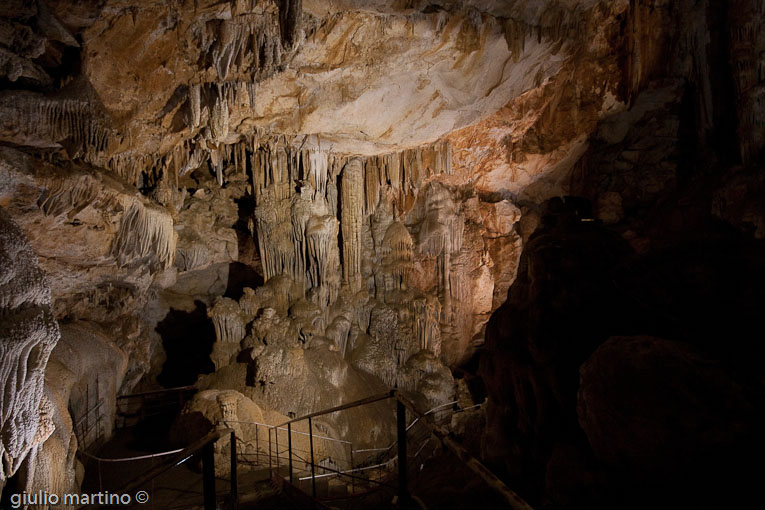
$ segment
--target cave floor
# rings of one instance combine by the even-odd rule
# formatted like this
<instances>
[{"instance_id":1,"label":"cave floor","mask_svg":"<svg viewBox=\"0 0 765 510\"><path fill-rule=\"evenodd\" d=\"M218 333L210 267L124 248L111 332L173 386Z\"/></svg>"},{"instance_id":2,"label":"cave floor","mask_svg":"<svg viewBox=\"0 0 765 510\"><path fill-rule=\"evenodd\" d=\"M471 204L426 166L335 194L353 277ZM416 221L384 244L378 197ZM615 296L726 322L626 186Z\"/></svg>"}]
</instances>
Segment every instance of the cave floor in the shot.
<instances>
[{"instance_id":1,"label":"cave floor","mask_svg":"<svg viewBox=\"0 0 765 510\"><path fill-rule=\"evenodd\" d=\"M192 459L167 471L140 489L150 494L148 503L119 506L124 509L131 508L149 510L153 508L166 510L202 508L203 501L201 464ZM116 494L119 488L152 468L161 461L162 457L120 462L107 462L88 458L81 493L109 492ZM240 499L240 509L252 508L265 509L290 509L295 507L270 483L268 465L252 470L241 470L238 474L238 487ZM110 440L96 450L95 455L102 459L111 459L139 457L174 449L166 443L154 437L147 441L144 428L131 427L116 430ZM230 491L229 478L216 477L216 492L218 501L225 500Z\"/></svg>"}]
</instances>

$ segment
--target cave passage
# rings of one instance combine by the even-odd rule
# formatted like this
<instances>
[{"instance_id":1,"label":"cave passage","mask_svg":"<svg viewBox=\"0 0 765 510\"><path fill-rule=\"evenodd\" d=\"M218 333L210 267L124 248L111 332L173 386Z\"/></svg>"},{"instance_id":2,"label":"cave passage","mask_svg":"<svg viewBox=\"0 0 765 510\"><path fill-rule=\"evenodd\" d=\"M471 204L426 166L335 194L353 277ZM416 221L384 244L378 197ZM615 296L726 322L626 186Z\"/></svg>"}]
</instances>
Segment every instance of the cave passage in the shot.
<instances>
[{"instance_id":1,"label":"cave passage","mask_svg":"<svg viewBox=\"0 0 765 510\"><path fill-rule=\"evenodd\" d=\"M167 388L190 385L195 383L198 375L214 372L214 366L209 356L215 339L215 333L213 325L207 316L205 304L197 300L193 311L187 312L180 310L171 309L165 318L157 325L156 330L162 337L163 346L166 353L166 359L161 372L157 379L160 384Z\"/></svg>"}]
</instances>

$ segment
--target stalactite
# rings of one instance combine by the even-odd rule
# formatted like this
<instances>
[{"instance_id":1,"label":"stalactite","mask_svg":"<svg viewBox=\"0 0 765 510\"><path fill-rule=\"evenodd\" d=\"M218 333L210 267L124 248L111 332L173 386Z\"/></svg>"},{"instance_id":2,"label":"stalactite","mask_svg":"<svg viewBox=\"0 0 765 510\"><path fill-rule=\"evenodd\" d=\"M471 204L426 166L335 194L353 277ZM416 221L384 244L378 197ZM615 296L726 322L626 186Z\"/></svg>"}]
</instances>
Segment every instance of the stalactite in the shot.
<instances>
[{"instance_id":1,"label":"stalactite","mask_svg":"<svg viewBox=\"0 0 765 510\"><path fill-rule=\"evenodd\" d=\"M238 343L244 338L245 332L246 320L238 303L232 299L224 297L220 297L216 301L214 306L208 311L208 315L211 319L215 328L216 338L218 342L231 343Z\"/></svg>"},{"instance_id":2,"label":"stalactite","mask_svg":"<svg viewBox=\"0 0 765 510\"><path fill-rule=\"evenodd\" d=\"M306 284L306 254L308 250L306 240L306 227L313 210L313 189L306 181L302 181L300 185L300 193L295 195L292 199L291 204L291 215L292 232L291 239L294 251L294 266L290 268L290 273L294 281L305 288Z\"/></svg>"},{"instance_id":3,"label":"stalactite","mask_svg":"<svg viewBox=\"0 0 765 510\"><path fill-rule=\"evenodd\" d=\"M374 214L375 209L379 200L380 194L380 180L379 169L377 165L377 158L368 158L366 162L364 170L365 184L365 214L368 215Z\"/></svg>"},{"instance_id":4,"label":"stalactite","mask_svg":"<svg viewBox=\"0 0 765 510\"><path fill-rule=\"evenodd\" d=\"M113 242L111 253L122 267L142 259L148 258L150 265L155 264L164 270L173 264L175 254L176 240L172 219L165 209L154 206L142 204L136 200L132 202L122 217L119 230Z\"/></svg>"},{"instance_id":5,"label":"stalactite","mask_svg":"<svg viewBox=\"0 0 765 510\"><path fill-rule=\"evenodd\" d=\"M189 103L191 122L191 128L196 128L200 126L201 122L201 87L199 83L190 85L189 90Z\"/></svg>"},{"instance_id":6,"label":"stalactite","mask_svg":"<svg viewBox=\"0 0 765 510\"><path fill-rule=\"evenodd\" d=\"M219 93L213 108L210 120L210 127L214 140L221 141L225 140L229 133L229 113L228 102L219 89Z\"/></svg>"},{"instance_id":7,"label":"stalactite","mask_svg":"<svg viewBox=\"0 0 765 510\"><path fill-rule=\"evenodd\" d=\"M295 43L300 26L300 22L302 14L302 0L279 0L279 17L281 38L286 48L292 47Z\"/></svg>"},{"instance_id":8,"label":"stalactite","mask_svg":"<svg viewBox=\"0 0 765 510\"><path fill-rule=\"evenodd\" d=\"M363 209L363 169L361 160L354 158L348 162L342 170L341 179L341 226L343 241L343 266L344 280L355 293L361 288L361 256Z\"/></svg>"},{"instance_id":9,"label":"stalactite","mask_svg":"<svg viewBox=\"0 0 765 510\"><path fill-rule=\"evenodd\" d=\"M71 218L87 206L95 202L101 188L100 183L90 175L81 175L72 182L71 178L61 178L48 183L45 190L38 200L37 204L45 215L54 216L66 214Z\"/></svg>"},{"instance_id":10,"label":"stalactite","mask_svg":"<svg viewBox=\"0 0 765 510\"><path fill-rule=\"evenodd\" d=\"M261 302L256 295L255 291L252 288L246 287L243 290L243 294L239 301L239 305L244 315L248 318L254 318L261 307Z\"/></svg>"},{"instance_id":11,"label":"stalactite","mask_svg":"<svg viewBox=\"0 0 765 510\"><path fill-rule=\"evenodd\" d=\"M195 144L193 148L188 151L187 161L179 168L178 173L181 177L197 169L201 164L205 162L208 156L206 152L197 145Z\"/></svg>"},{"instance_id":12,"label":"stalactite","mask_svg":"<svg viewBox=\"0 0 765 510\"><path fill-rule=\"evenodd\" d=\"M513 60L517 63L525 50L525 42L531 28L526 24L510 18L505 21L504 25L505 37L508 49L511 53Z\"/></svg>"},{"instance_id":13,"label":"stalactite","mask_svg":"<svg viewBox=\"0 0 765 510\"><path fill-rule=\"evenodd\" d=\"M385 233L381 246L380 253L383 257L383 270L386 275L385 290L406 290L411 271L414 252L414 244L410 234L404 225L399 221L395 221L390 225Z\"/></svg>"},{"instance_id":14,"label":"stalactite","mask_svg":"<svg viewBox=\"0 0 765 510\"><path fill-rule=\"evenodd\" d=\"M337 248L338 220L332 215L314 216L310 218L306 228L306 234L309 260L308 265L308 279L311 287L321 289L324 294L319 297L322 301L326 301L325 305L330 305L336 301L340 285L339 277L337 279L339 264L339 256Z\"/></svg>"},{"instance_id":15,"label":"stalactite","mask_svg":"<svg viewBox=\"0 0 765 510\"><path fill-rule=\"evenodd\" d=\"M327 191L329 164L329 156L327 152L318 149L308 151L308 160L310 168L310 175L312 179L312 184L314 188L316 197L323 197L327 198Z\"/></svg>"},{"instance_id":16,"label":"stalactite","mask_svg":"<svg viewBox=\"0 0 765 510\"><path fill-rule=\"evenodd\" d=\"M204 243L201 240L193 242L190 246L183 248L178 248L176 252L175 261L175 265L179 271L189 271L206 266L210 261L209 251Z\"/></svg>"},{"instance_id":17,"label":"stalactite","mask_svg":"<svg viewBox=\"0 0 765 510\"><path fill-rule=\"evenodd\" d=\"M224 19L220 21L217 40L218 47L213 53L213 60L220 82L227 78L236 47L236 41L239 31L239 27L232 22Z\"/></svg>"},{"instance_id":18,"label":"stalactite","mask_svg":"<svg viewBox=\"0 0 765 510\"><path fill-rule=\"evenodd\" d=\"M440 325L441 315L441 303L433 296L428 295L409 301L409 308L413 317L413 324L415 336L419 350L426 350L431 352L436 356L440 356L441 346Z\"/></svg>"}]
</instances>

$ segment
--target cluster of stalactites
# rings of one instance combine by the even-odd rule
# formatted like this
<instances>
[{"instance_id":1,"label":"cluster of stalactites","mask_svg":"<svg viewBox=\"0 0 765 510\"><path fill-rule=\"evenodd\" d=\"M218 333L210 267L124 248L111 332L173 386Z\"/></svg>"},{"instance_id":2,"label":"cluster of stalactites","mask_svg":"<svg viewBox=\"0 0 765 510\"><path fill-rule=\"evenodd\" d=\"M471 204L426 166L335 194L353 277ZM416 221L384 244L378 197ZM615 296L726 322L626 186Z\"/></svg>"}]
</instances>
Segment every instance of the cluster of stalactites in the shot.
<instances>
[{"instance_id":1,"label":"cluster of stalactites","mask_svg":"<svg viewBox=\"0 0 765 510\"><path fill-rule=\"evenodd\" d=\"M91 155L105 151L109 140L110 131L98 119L93 113L90 103L82 100L67 99L55 101L43 100L38 103L38 116L49 128L53 140L62 140L72 138L75 153L69 155L73 157ZM32 124L39 124L39 120L38 121Z\"/></svg>"},{"instance_id":2,"label":"cluster of stalactites","mask_svg":"<svg viewBox=\"0 0 765 510\"><path fill-rule=\"evenodd\" d=\"M184 248L180 247L177 249L175 259L175 267L180 271L189 271L206 266L210 261L210 255L206 244L200 240L196 240L189 246Z\"/></svg>"},{"instance_id":3,"label":"cluster of stalactites","mask_svg":"<svg viewBox=\"0 0 765 510\"><path fill-rule=\"evenodd\" d=\"M278 275L286 274L305 290L310 288L317 289L316 300L324 304L335 302L340 282L333 275L340 263L337 248L337 190L334 181L338 172L337 163L327 152L296 147L282 139L254 139L250 156L255 204L256 230L266 281Z\"/></svg>"},{"instance_id":4,"label":"cluster of stalactites","mask_svg":"<svg viewBox=\"0 0 765 510\"><path fill-rule=\"evenodd\" d=\"M342 235L342 279L352 292L360 290L362 285L362 234L364 219L375 212L383 190L392 197L396 216L404 214L404 207L411 207L418 189L433 175L452 172L449 143L441 142L410 150L365 158L350 158L332 154L313 145L309 147L281 137L268 137L256 135L238 145L246 144L244 151L234 148L231 152L242 160L248 155L252 174L252 187L256 205L255 214L257 236L266 280L285 273L306 289L318 289L317 300L323 303L334 302L339 286L337 275L339 271L338 230ZM412 259L413 241L401 224L397 230L405 232L396 243L390 244L392 257L403 264L392 265L393 285L398 288L405 284L408 263ZM340 196L336 184L339 180Z\"/></svg>"},{"instance_id":5,"label":"cluster of stalactites","mask_svg":"<svg viewBox=\"0 0 765 510\"><path fill-rule=\"evenodd\" d=\"M105 162L104 166L130 184L138 188L153 188L164 179L168 180L170 184L177 187L180 177L197 168L211 157L209 152L193 141L186 140L164 154L147 154L137 153L131 150L114 154Z\"/></svg>"},{"instance_id":6,"label":"cluster of stalactites","mask_svg":"<svg viewBox=\"0 0 765 510\"><path fill-rule=\"evenodd\" d=\"M753 15L735 21L731 19L729 28L731 61L731 67L738 103L740 130L747 135L739 137L741 157L746 164L754 161L765 145L765 40L762 36L763 28L763 14L765 14L765 1L759 0L751 5Z\"/></svg>"},{"instance_id":7,"label":"cluster of stalactites","mask_svg":"<svg viewBox=\"0 0 765 510\"><path fill-rule=\"evenodd\" d=\"M435 175L452 173L450 144L444 140L429 145L392 153L366 158L364 162L364 215L373 214L380 199L381 190L388 185L398 196L396 205L400 214L406 204L429 178Z\"/></svg>"},{"instance_id":8,"label":"cluster of stalactites","mask_svg":"<svg viewBox=\"0 0 765 510\"><path fill-rule=\"evenodd\" d=\"M419 350L425 350L431 352L437 357L440 355L441 349L440 323L441 317L441 304L435 296L427 295L423 297L409 301L409 307L413 317L413 327Z\"/></svg>"},{"instance_id":9,"label":"cluster of stalactites","mask_svg":"<svg viewBox=\"0 0 765 510\"><path fill-rule=\"evenodd\" d=\"M166 209L156 206L144 204L134 199L122 216L119 229L112 245L111 252L121 266L131 265L135 263L145 263L153 269L165 269L173 265L176 248L176 235L172 218Z\"/></svg>"},{"instance_id":10,"label":"cluster of stalactites","mask_svg":"<svg viewBox=\"0 0 765 510\"><path fill-rule=\"evenodd\" d=\"M67 99L49 98L34 94L10 96L0 101L6 114L14 120L14 125L19 137L39 139L29 144L54 144L65 149L67 159L79 159L95 165L100 165L115 133L108 125L103 114L88 99Z\"/></svg>"},{"instance_id":11,"label":"cluster of stalactites","mask_svg":"<svg viewBox=\"0 0 765 510\"><path fill-rule=\"evenodd\" d=\"M90 175L83 174L74 179L62 177L50 180L46 185L38 200L37 204L45 215L54 216L66 215L71 219L84 208L95 203L98 198L101 184Z\"/></svg>"},{"instance_id":12,"label":"cluster of stalactites","mask_svg":"<svg viewBox=\"0 0 765 510\"><path fill-rule=\"evenodd\" d=\"M537 23L532 23L507 17L504 23L505 38L513 59L517 63L525 51L527 39L536 39L537 43L547 41L553 44L553 54L557 54L563 43L567 40L574 42L580 40L586 31L586 25L585 12L578 9L568 10L558 2L551 2L548 8L543 11Z\"/></svg>"},{"instance_id":13,"label":"cluster of stalactites","mask_svg":"<svg viewBox=\"0 0 765 510\"><path fill-rule=\"evenodd\" d=\"M115 194L104 192L103 182L92 175L83 173L75 177L53 177L47 180L37 202L38 206L45 216L62 217L72 220L80 211L89 206L122 212L119 228L113 241L110 252L122 267L136 263L146 263L153 271L170 267L174 261L176 242L173 219L166 208L143 202L137 198L121 199Z\"/></svg>"},{"instance_id":14,"label":"cluster of stalactites","mask_svg":"<svg viewBox=\"0 0 765 510\"><path fill-rule=\"evenodd\" d=\"M414 242L404 224L399 221L395 221L388 227L379 250L382 260L382 269L383 285L385 290L406 290L412 269L414 253Z\"/></svg>"},{"instance_id":15,"label":"cluster of stalactites","mask_svg":"<svg viewBox=\"0 0 765 510\"><path fill-rule=\"evenodd\" d=\"M231 75L251 81L258 81L273 74L282 64L287 50L282 41L279 23L279 15L272 9L265 9L261 12L248 12L233 16L229 19L218 19L207 21L204 27L198 31L198 45L206 53L205 64L215 70L219 80L224 81Z\"/></svg>"},{"instance_id":16,"label":"cluster of stalactites","mask_svg":"<svg viewBox=\"0 0 765 510\"><path fill-rule=\"evenodd\" d=\"M238 343L244 338L247 321L238 303L232 299L223 297L217 299L214 306L207 312L212 321L215 329L216 338L218 342L231 343Z\"/></svg>"}]
</instances>

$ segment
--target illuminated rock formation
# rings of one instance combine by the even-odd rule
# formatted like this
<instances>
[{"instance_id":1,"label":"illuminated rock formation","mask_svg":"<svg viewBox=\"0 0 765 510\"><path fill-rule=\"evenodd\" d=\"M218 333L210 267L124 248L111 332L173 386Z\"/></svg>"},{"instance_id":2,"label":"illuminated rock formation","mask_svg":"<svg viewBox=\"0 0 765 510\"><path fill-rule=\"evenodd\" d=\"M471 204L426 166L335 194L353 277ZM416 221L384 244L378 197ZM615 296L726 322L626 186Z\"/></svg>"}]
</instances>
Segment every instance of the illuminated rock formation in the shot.
<instances>
[{"instance_id":1,"label":"illuminated rock formation","mask_svg":"<svg viewBox=\"0 0 765 510\"><path fill-rule=\"evenodd\" d=\"M60 336L59 329L50 308L50 291L43 273L38 267L36 256L28 244L21 229L15 224L4 210L0 208L0 279L2 286L0 293L0 315L2 319L0 330L0 345L3 359L0 378L4 383L3 390L0 394L2 413L0 417L0 463L0 484L4 485L6 480L15 474L24 460L29 456L33 456L54 430L50 400L44 393L44 381L45 369L49 357Z\"/></svg>"}]
</instances>

